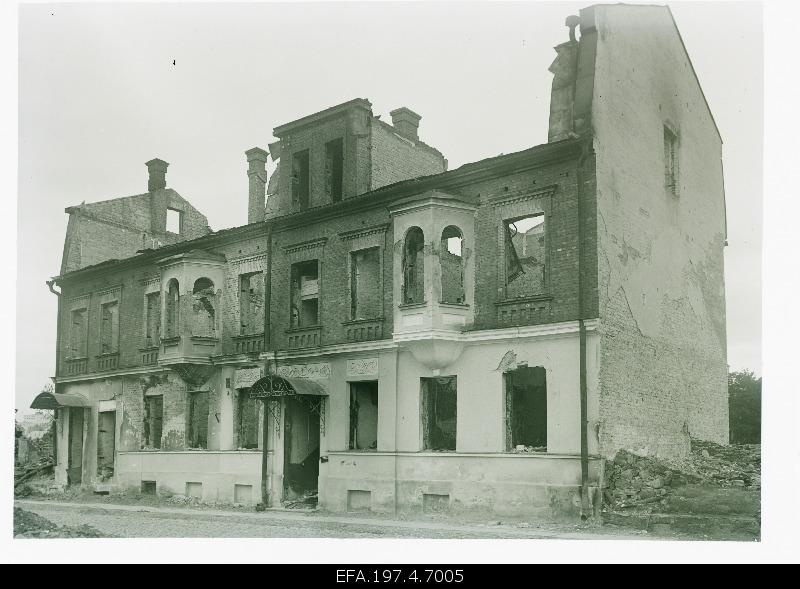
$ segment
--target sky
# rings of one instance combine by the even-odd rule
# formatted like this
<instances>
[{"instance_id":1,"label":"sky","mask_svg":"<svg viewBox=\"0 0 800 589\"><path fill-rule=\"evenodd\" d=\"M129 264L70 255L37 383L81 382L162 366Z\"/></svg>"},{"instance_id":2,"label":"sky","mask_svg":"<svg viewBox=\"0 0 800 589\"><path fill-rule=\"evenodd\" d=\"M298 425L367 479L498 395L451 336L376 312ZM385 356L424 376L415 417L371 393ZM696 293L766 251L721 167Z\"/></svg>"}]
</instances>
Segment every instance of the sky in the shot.
<instances>
[{"instance_id":1,"label":"sky","mask_svg":"<svg viewBox=\"0 0 800 589\"><path fill-rule=\"evenodd\" d=\"M546 143L553 47L568 39L564 18L589 4L570 2L460 3L328 3L280 4L32 4L19 7L19 131L16 406L23 411L54 374L56 301L44 281L58 273L67 221L64 207L146 192L146 161L158 156L170 163L166 182L203 212L214 230L245 224L248 189L244 151L257 145L266 149L275 126L355 97L368 98L385 120L393 109L404 105L421 114L420 137L446 154L451 169L469 162ZM761 264L763 67L761 5L747 2L669 3L722 136L729 241L725 256L729 364L732 370L749 369L761 374Z\"/></svg>"}]
</instances>

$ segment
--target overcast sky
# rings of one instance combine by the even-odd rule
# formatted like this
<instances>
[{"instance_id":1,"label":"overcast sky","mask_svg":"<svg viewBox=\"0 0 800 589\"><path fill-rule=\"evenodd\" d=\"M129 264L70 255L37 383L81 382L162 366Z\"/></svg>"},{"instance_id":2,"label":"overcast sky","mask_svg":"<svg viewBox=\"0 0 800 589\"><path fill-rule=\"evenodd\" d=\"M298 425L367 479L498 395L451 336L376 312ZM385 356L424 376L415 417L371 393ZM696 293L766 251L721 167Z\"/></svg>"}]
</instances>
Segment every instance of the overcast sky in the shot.
<instances>
[{"instance_id":1,"label":"overcast sky","mask_svg":"<svg viewBox=\"0 0 800 589\"><path fill-rule=\"evenodd\" d=\"M272 142L272 127L355 97L369 98L377 115L405 105L422 115L420 137L446 154L452 168L490 156L517 151L546 142L553 47L567 39L564 18L590 3L370 3L280 4L20 5L19 198L16 407L25 409L54 373L56 301L44 281L59 272L68 206L146 192L146 161L157 156L170 163L166 181L205 214L214 230L246 223L247 199L244 150ZM675 3L670 5L723 138L729 245L726 251L728 358L731 368L761 370L762 29L760 4L752 3Z\"/></svg>"}]
</instances>

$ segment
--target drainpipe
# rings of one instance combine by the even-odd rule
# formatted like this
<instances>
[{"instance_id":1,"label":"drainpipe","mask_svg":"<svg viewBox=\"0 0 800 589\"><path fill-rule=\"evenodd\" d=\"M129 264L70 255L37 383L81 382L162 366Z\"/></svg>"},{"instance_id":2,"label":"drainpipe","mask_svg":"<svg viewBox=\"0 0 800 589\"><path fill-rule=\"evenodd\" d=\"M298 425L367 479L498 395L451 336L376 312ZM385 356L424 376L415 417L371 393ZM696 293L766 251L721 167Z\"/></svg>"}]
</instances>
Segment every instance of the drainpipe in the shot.
<instances>
[{"instance_id":1,"label":"drainpipe","mask_svg":"<svg viewBox=\"0 0 800 589\"><path fill-rule=\"evenodd\" d=\"M591 150L592 135L589 135L582 143L576 172L577 192L578 238L577 243L578 275L578 290L579 352L580 406L581 492L581 520L589 519L591 509L589 501L588 476L588 405L586 356L587 352L586 343L585 313L583 296L584 292L583 260L584 250L583 242L584 236L583 200L585 191L583 187L584 177L583 168Z\"/></svg>"},{"instance_id":2,"label":"drainpipe","mask_svg":"<svg viewBox=\"0 0 800 589\"><path fill-rule=\"evenodd\" d=\"M56 334L57 338L56 342L54 378L53 377L54 385L53 389L56 393L58 384L57 379L59 375L59 365L61 345L61 333L62 293L54 289L55 279L45 281L50 291L57 296L57 319ZM52 425L53 453L54 474L58 463L58 447L57 422L60 412L56 409L54 412L54 417Z\"/></svg>"},{"instance_id":3,"label":"drainpipe","mask_svg":"<svg viewBox=\"0 0 800 589\"><path fill-rule=\"evenodd\" d=\"M264 313L264 352L268 353L271 349L271 284L272 262L272 227L268 225L267 232L267 259L266 270L264 278L265 282L264 289L265 296ZM263 404L262 458L261 479L262 504L265 508L269 506L270 502L268 480L268 443L267 402L266 399ZM266 372L268 372L268 366L265 366ZM268 359L265 364L268 364Z\"/></svg>"}]
</instances>

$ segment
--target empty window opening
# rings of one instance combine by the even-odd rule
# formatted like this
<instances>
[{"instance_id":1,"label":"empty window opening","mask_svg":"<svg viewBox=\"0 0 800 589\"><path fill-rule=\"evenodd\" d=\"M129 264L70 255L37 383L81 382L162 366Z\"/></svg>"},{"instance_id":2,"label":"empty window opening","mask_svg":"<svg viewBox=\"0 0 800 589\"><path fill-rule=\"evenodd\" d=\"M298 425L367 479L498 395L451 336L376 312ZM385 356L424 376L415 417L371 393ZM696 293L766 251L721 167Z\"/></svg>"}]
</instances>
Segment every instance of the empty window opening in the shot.
<instances>
[{"instance_id":1,"label":"empty window opening","mask_svg":"<svg viewBox=\"0 0 800 589\"><path fill-rule=\"evenodd\" d=\"M145 495L155 495L157 486L155 481L146 481L142 480L141 483L141 493Z\"/></svg>"},{"instance_id":2,"label":"empty window opening","mask_svg":"<svg viewBox=\"0 0 800 589\"><path fill-rule=\"evenodd\" d=\"M145 346L150 347L157 346L160 341L161 305L161 296L159 292L156 292L146 295L146 311L145 334Z\"/></svg>"},{"instance_id":3,"label":"empty window opening","mask_svg":"<svg viewBox=\"0 0 800 589\"><path fill-rule=\"evenodd\" d=\"M349 439L349 450L377 450L378 406L378 381L368 381L366 382L350 382L350 416Z\"/></svg>"},{"instance_id":4,"label":"empty window opening","mask_svg":"<svg viewBox=\"0 0 800 589\"><path fill-rule=\"evenodd\" d=\"M293 155L292 162L292 197L293 201L301 210L308 208L309 204L310 185L309 170L309 150L304 150Z\"/></svg>"},{"instance_id":5,"label":"empty window opening","mask_svg":"<svg viewBox=\"0 0 800 589\"><path fill-rule=\"evenodd\" d=\"M355 320L362 319L372 319L380 317L382 313L382 295L380 269L380 251L377 247L351 252L351 318Z\"/></svg>"},{"instance_id":6,"label":"empty window opening","mask_svg":"<svg viewBox=\"0 0 800 589\"><path fill-rule=\"evenodd\" d=\"M182 227L182 218L183 212L175 209L168 208L166 212L166 231L171 233L180 234Z\"/></svg>"},{"instance_id":7,"label":"empty window opening","mask_svg":"<svg viewBox=\"0 0 800 589\"><path fill-rule=\"evenodd\" d=\"M115 442L116 418L116 411L104 411L98 413L97 456L97 474L98 482L104 482L112 478L114 474Z\"/></svg>"},{"instance_id":8,"label":"empty window opening","mask_svg":"<svg viewBox=\"0 0 800 589\"><path fill-rule=\"evenodd\" d=\"M212 337L216 337L216 316L215 307L216 297L213 282L207 278L199 278L194 284L193 290L192 307L193 315L192 330L192 334L197 336Z\"/></svg>"},{"instance_id":9,"label":"empty window opening","mask_svg":"<svg viewBox=\"0 0 800 589\"><path fill-rule=\"evenodd\" d=\"M187 432L187 446L190 448L196 448L203 449L207 448L209 408L209 395L207 391L196 391L189 393L188 398L187 419L188 423Z\"/></svg>"},{"instance_id":10,"label":"empty window opening","mask_svg":"<svg viewBox=\"0 0 800 589\"><path fill-rule=\"evenodd\" d=\"M87 309L75 309L71 313L70 338L69 357L74 358L86 357L87 330L88 328L88 316Z\"/></svg>"},{"instance_id":11,"label":"empty window opening","mask_svg":"<svg viewBox=\"0 0 800 589\"><path fill-rule=\"evenodd\" d=\"M547 452L547 396L546 373L544 367L530 367L524 366L505 373L506 405L506 448L511 451Z\"/></svg>"},{"instance_id":12,"label":"empty window opening","mask_svg":"<svg viewBox=\"0 0 800 589\"><path fill-rule=\"evenodd\" d=\"M252 335L262 333L264 329L264 272L255 272L240 275L239 280L240 335Z\"/></svg>"},{"instance_id":13,"label":"empty window opening","mask_svg":"<svg viewBox=\"0 0 800 589\"><path fill-rule=\"evenodd\" d=\"M169 280L165 306L165 327L166 337L171 338L180 336L180 330L179 326L180 320L180 300L179 285L176 279Z\"/></svg>"},{"instance_id":14,"label":"empty window opening","mask_svg":"<svg viewBox=\"0 0 800 589\"><path fill-rule=\"evenodd\" d=\"M309 261L293 264L291 268L291 327L295 328L302 327L317 326L319 319L319 298L320 292L319 283L318 260Z\"/></svg>"},{"instance_id":15,"label":"empty window opening","mask_svg":"<svg viewBox=\"0 0 800 589\"><path fill-rule=\"evenodd\" d=\"M109 303L103 304L101 308L101 335L100 339L101 349L101 354L105 354L117 352L118 348L119 324L119 304L115 301Z\"/></svg>"},{"instance_id":16,"label":"empty window opening","mask_svg":"<svg viewBox=\"0 0 800 589\"><path fill-rule=\"evenodd\" d=\"M406 235L403 252L403 304L424 303L424 233L419 227L412 227Z\"/></svg>"},{"instance_id":17,"label":"empty window opening","mask_svg":"<svg viewBox=\"0 0 800 589\"><path fill-rule=\"evenodd\" d=\"M332 202L337 202L342 199L343 187L343 167L344 161L343 138L339 138L325 144L325 150L326 157L325 162L325 174L326 192L329 196Z\"/></svg>"},{"instance_id":18,"label":"empty window opening","mask_svg":"<svg viewBox=\"0 0 800 589\"><path fill-rule=\"evenodd\" d=\"M258 447L258 434L260 414L260 407L261 403L256 399L251 398L249 394L249 389L242 389L238 392L237 399L237 415L238 447L241 449L254 449Z\"/></svg>"},{"instance_id":19,"label":"empty window opening","mask_svg":"<svg viewBox=\"0 0 800 589\"><path fill-rule=\"evenodd\" d=\"M422 389L422 416L423 448L427 450L456 451L457 411L457 381L455 376L448 377L426 378L421 379Z\"/></svg>"},{"instance_id":20,"label":"empty window opening","mask_svg":"<svg viewBox=\"0 0 800 589\"><path fill-rule=\"evenodd\" d=\"M145 447L157 449L161 448L162 429L163 417L163 396L159 395L155 395L145 397L145 412L144 429Z\"/></svg>"},{"instance_id":21,"label":"empty window opening","mask_svg":"<svg viewBox=\"0 0 800 589\"><path fill-rule=\"evenodd\" d=\"M440 246L439 256L441 275L441 302L460 304L465 302L464 285L464 269L462 247L463 249L463 236L460 230L454 226L449 226L443 230Z\"/></svg>"},{"instance_id":22,"label":"empty window opening","mask_svg":"<svg viewBox=\"0 0 800 589\"><path fill-rule=\"evenodd\" d=\"M544 293L545 267L545 227L543 214L538 214L504 222L505 236L505 263L506 297L510 299L540 294Z\"/></svg>"},{"instance_id":23,"label":"empty window opening","mask_svg":"<svg viewBox=\"0 0 800 589\"><path fill-rule=\"evenodd\" d=\"M664 125L663 143L664 141L664 162L665 188L667 192L674 195L678 195L678 183L677 134Z\"/></svg>"},{"instance_id":24,"label":"empty window opening","mask_svg":"<svg viewBox=\"0 0 800 589\"><path fill-rule=\"evenodd\" d=\"M371 510L371 491L365 490L347 490L347 512L367 512Z\"/></svg>"}]
</instances>

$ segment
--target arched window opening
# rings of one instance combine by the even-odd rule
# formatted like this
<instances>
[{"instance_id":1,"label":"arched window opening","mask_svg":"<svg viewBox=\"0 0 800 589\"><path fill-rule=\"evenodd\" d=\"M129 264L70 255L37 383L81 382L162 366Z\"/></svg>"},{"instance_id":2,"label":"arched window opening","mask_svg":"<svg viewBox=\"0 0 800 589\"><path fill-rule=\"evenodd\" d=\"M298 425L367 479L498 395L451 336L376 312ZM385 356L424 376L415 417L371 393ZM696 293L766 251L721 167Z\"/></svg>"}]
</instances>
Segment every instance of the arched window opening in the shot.
<instances>
[{"instance_id":1,"label":"arched window opening","mask_svg":"<svg viewBox=\"0 0 800 589\"><path fill-rule=\"evenodd\" d=\"M464 284L463 243L463 236L460 230L454 226L448 226L442 233L439 255L441 274L441 302L460 304L465 302Z\"/></svg>"},{"instance_id":2,"label":"arched window opening","mask_svg":"<svg viewBox=\"0 0 800 589\"><path fill-rule=\"evenodd\" d=\"M207 278L199 278L194 284L192 293L193 297L192 304L193 317L192 328L192 334L197 336L212 337L216 337L215 320L216 315L215 306L215 294L213 282Z\"/></svg>"},{"instance_id":3,"label":"arched window opening","mask_svg":"<svg viewBox=\"0 0 800 589\"><path fill-rule=\"evenodd\" d=\"M165 305L165 331L168 338L180 336L179 325L180 314L179 305L179 285L177 280L173 279L169 281Z\"/></svg>"},{"instance_id":4,"label":"arched window opening","mask_svg":"<svg viewBox=\"0 0 800 589\"><path fill-rule=\"evenodd\" d=\"M403 286L403 303L408 304L424 302L424 235L422 230L418 227L413 227L407 232L404 245L403 256L404 281Z\"/></svg>"}]
</instances>

